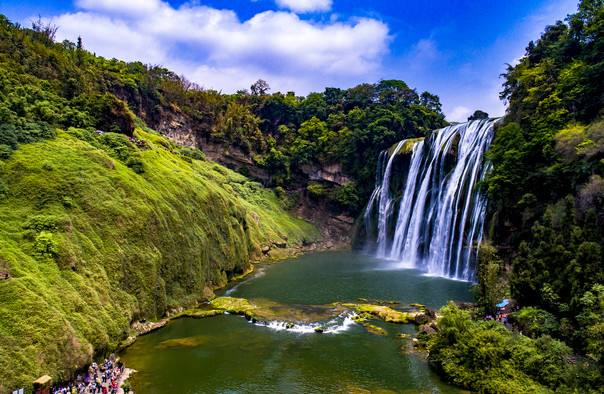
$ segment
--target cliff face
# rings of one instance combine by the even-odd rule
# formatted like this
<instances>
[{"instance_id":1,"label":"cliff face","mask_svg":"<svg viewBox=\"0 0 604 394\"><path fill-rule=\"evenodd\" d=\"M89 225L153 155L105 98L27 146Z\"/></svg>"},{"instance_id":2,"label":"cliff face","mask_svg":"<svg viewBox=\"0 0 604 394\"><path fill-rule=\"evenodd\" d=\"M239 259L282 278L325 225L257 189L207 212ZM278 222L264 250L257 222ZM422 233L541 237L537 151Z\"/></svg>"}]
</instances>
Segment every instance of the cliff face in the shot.
<instances>
[{"instance_id":1,"label":"cliff face","mask_svg":"<svg viewBox=\"0 0 604 394\"><path fill-rule=\"evenodd\" d=\"M266 185L271 183L272 177L268 170L255 164L249 153L244 152L241 148L235 145L226 145L213 139L211 134L200 131L181 110L173 107L171 111L164 111L154 124L155 129L171 140L181 145L200 149L204 152L206 159L236 171L241 171L244 167L249 175ZM318 227L322 235L332 247L344 248L350 246L355 219L351 214L329 203L328 199L322 198L317 199L308 196L303 187L287 192L297 194L298 201L291 213L296 217L311 222ZM344 172L339 164L327 165L314 164L300 166L295 184L303 185L311 181L333 187L343 186L355 180Z\"/></svg>"},{"instance_id":2,"label":"cliff face","mask_svg":"<svg viewBox=\"0 0 604 394\"><path fill-rule=\"evenodd\" d=\"M347 249L351 247L352 237L355 225L355 218L346 212L339 212L331 207L328 200L322 199L317 199L310 196L302 190L300 190L301 197L295 207L290 212L293 216L313 223L318 229L322 237L325 239L324 244L326 248L343 249Z\"/></svg>"},{"instance_id":3,"label":"cliff face","mask_svg":"<svg viewBox=\"0 0 604 394\"><path fill-rule=\"evenodd\" d=\"M340 186L343 186L354 180L349 176L343 173L341 166L339 164L327 165L316 165L304 165L300 167L301 172L308 177L311 181L325 182Z\"/></svg>"},{"instance_id":4,"label":"cliff face","mask_svg":"<svg viewBox=\"0 0 604 394\"><path fill-rule=\"evenodd\" d=\"M260 180L264 183L270 183L271 177L266 169L256 166L250 155L245 153L242 149L234 145L226 146L222 143L216 142L208 136L202 136L197 139L198 148L203 151L207 159L213 161L236 171L240 171L243 167L247 168L249 175ZM185 128L180 131L177 136L172 137L175 133L167 137L177 139L188 138L182 136L190 136L195 131Z\"/></svg>"},{"instance_id":5,"label":"cliff face","mask_svg":"<svg viewBox=\"0 0 604 394\"><path fill-rule=\"evenodd\" d=\"M179 111L167 112L163 114L156 126L156 129L162 133L163 135L181 146L188 146L192 148L197 148L198 143L197 143L195 134L187 117Z\"/></svg>"}]
</instances>

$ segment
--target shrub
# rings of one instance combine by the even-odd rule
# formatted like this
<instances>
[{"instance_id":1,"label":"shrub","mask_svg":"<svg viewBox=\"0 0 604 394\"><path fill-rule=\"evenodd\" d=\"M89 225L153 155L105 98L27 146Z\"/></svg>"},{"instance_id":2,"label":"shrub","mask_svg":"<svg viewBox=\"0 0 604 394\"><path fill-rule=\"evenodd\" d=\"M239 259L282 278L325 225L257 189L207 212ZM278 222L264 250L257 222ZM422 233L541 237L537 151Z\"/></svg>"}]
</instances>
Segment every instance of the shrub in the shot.
<instances>
[{"instance_id":1,"label":"shrub","mask_svg":"<svg viewBox=\"0 0 604 394\"><path fill-rule=\"evenodd\" d=\"M46 230L54 231L57 227L57 217L50 215L49 216L43 215L37 215L28 219L23 226L26 229L35 230L33 231L40 232Z\"/></svg>"},{"instance_id":2,"label":"shrub","mask_svg":"<svg viewBox=\"0 0 604 394\"><path fill-rule=\"evenodd\" d=\"M537 392L560 389L577 388L576 373L566 361L571 349L561 342L546 336L533 339L508 330L502 325L492 321L472 320L469 313L461 310L452 303L441 309L442 317L436 322L440 331L428 338L429 364L448 380L460 386L481 392Z\"/></svg>"},{"instance_id":3,"label":"shrub","mask_svg":"<svg viewBox=\"0 0 604 394\"><path fill-rule=\"evenodd\" d=\"M358 191L354 182L348 182L348 183L334 192L334 199L344 207L352 210L356 210L360 205L361 200L359 196Z\"/></svg>"},{"instance_id":4,"label":"shrub","mask_svg":"<svg viewBox=\"0 0 604 394\"><path fill-rule=\"evenodd\" d=\"M532 307L525 307L511 316L513 320L525 335L535 338L545 334L554 335L560 332L561 327L554 315L544 310Z\"/></svg>"},{"instance_id":5,"label":"shrub","mask_svg":"<svg viewBox=\"0 0 604 394\"><path fill-rule=\"evenodd\" d=\"M0 144L0 159L7 159L11 154L13 150L11 147L5 144Z\"/></svg>"},{"instance_id":6,"label":"shrub","mask_svg":"<svg viewBox=\"0 0 604 394\"><path fill-rule=\"evenodd\" d=\"M18 138L15 126L12 124L5 123L5 124L0 125L0 145L8 146L12 150L18 149Z\"/></svg>"},{"instance_id":7,"label":"shrub","mask_svg":"<svg viewBox=\"0 0 604 394\"><path fill-rule=\"evenodd\" d=\"M45 231L41 231L39 235L35 238L35 248L37 252L43 255L47 255L53 258L58 252L58 244L52 233Z\"/></svg>"},{"instance_id":8,"label":"shrub","mask_svg":"<svg viewBox=\"0 0 604 394\"><path fill-rule=\"evenodd\" d=\"M192 159L204 161L206 160L205 155L201 150L192 148L190 147L185 147L181 148L181 153L186 156L191 158Z\"/></svg>"},{"instance_id":9,"label":"shrub","mask_svg":"<svg viewBox=\"0 0 604 394\"><path fill-rule=\"evenodd\" d=\"M126 382L125 380L121 386L121 387L124 392L125 393L129 393L131 390L131 385L129 381L127 379Z\"/></svg>"},{"instance_id":10,"label":"shrub","mask_svg":"<svg viewBox=\"0 0 604 394\"><path fill-rule=\"evenodd\" d=\"M28 143L37 142L54 137L54 133L53 130L49 124L45 122L25 122L22 126L17 129L17 134L19 142L24 143Z\"/></svg>"},{"instance_id":11,"label":"shrub","mask_svg":"<svg viewBox=\"0 0 604 394\"><path fill-rule=\"evenodd\" d=\"M134 148L131 143L127 136L116 133L111 132L107 133L103 133L99 138L100 143L105 147L105 149L110 155L115 157L122 161L126 161L129 157L131 153Z\"/></svg>"},{"instance_id":12,"label":"shrub","mask_svg":"<svg viewBox=\"0 0 604 394\"><path fill-rule=\"evenodd\" d=\"M133 155L128 158L126 162L126 165L133 170L136 174L141 174L145 172L145 168L143 160L138 156Z\"/></svg>"},{"instance_id":13,"label":"shrub","mask_svg":"<svg viewBox=\"0 0 604 394\"><path fill-rule=\"evenodd\" d=\"M307 187L307 192L308 190L310 196L316 198L326 195L328 193L328 189L325 186L317 184L313 184L308 186Z\"/></svg>"}]
</instances>

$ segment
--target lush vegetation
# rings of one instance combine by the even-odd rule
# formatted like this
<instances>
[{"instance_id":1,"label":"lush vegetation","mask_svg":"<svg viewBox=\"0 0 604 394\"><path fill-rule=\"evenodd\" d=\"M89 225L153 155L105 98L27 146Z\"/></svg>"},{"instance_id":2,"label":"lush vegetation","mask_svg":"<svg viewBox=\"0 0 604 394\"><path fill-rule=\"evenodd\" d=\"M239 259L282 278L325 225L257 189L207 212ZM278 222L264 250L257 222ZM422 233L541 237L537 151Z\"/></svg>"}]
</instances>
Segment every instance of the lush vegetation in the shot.
<instances>
[{"instance_id":1,"label":"lush vegetation","mask_svg":"<svg viewBox=\"0 0 604 394\"><path fill-rule=\"evenodd\" d=\"M250 269L250 260L262 257L262 247L278 243L294 247L317 237L313 227L288 215L281 207L281 201L275 193L222 166L173 153L179 149L162 137L136 129L133 135L145 141L136 143L124 135L71 128L65 131L56 129L53 139L22 145L0 164L0 174L6 187L0 205L0 270L10 273L11 279L0 281L0 359L0 392L25 384L44 373L60 380L91 360L91 355L112 350L126 336L131 320L160 318L168 309L207 298L214 287L224 285L229 277Z\"/></svg>"},{"instance_id":2,"label":"lush vegetation","mask_svg":"<svg viewBox=\"0 0 604 394\"><path fill-rule=\"evenodd\" d=\"M296 96L294 92L269 94L270 87L261 79L246 90L229 95L206 89L162 67L104 59L85 50L82 41L54 43L55 27L36 22L30 30L13 24L0 15L0 99L1 104L0 123L21 132L50 125L64 127L89 127L131 135L135 125L127 107L153 129L159 127L164 119L171 116L184 116L194 133L199 147L203 150L202 141L207 140L222 144L229 149L236 147L253 159L254 165L268 172L270 179L266 186L280 186L291 191L309 183L301 167L340 164L344 172L354 176L354 180L344 191L339 187L325 194L339 207L355 212L360 210L373 187L376 159L379 152L404 138L420 136L445 124L438 96L425 92L419 94L400 80L386 80L373 84L362 84L350 89L327 88L321 93L312 93L305 97ZM245 174L250 169L239 169Z\"/></svg>"},{"instance_id":3,"label":"lush vegetation","mask_svg":"<svg viewBox=\"0 0 604 394\"><path fill-rule=\"evenodd\" d=\"M248 89L229 95L207 90L162 67L104 59L85 50L83 42L54 42L55 27L36 22L31 28L23 28L0 16L0 273L11 274L11 279L0 281L0 391L11 389L44 373L63 379L95 355L114 348L134 319L162 317L166 310L202 299L231 276L249 268L249 260L262 256L262 247L277 244L299 245L317 235L312 227L285 214L295 202L289 190L300 189L314 199L327 198L338 208L358 213L373 187L377 153L404 138L417 137L445 124L438 96L417 92L402 81L387 80L346 89L329 88L305 97L271 91L262 79ZM509 102L509 111L498 130L488 157L493 167L481 186L489 198L491 244L480 248L476 297L482 313L492 312L495 303L508 294L525 307L511 317L525 335L506 331L501 325L476 319L452 306L445 307L438 327L441 331L429 339L430 364L455 384L479 391L568 391L604 387L604 266L604 122L602 110L604 86L604 6L601 0L582 0L577 13L547 28L538 41L530 43L518 64L506 68L502 98ZM201 150L177 145L152 131L173 116L185 117L202 151L205 139L242 151L271 176L263 185L245 177L250 169L240 168L240 174L205 161ZM340 187L310 182L304 173L309 167L337 164L355 180Z\"/></svg>"},{"instance_id":4,"label":"lush vegetation","mask_svg":"<svg viewBox=\"0 0 604 394\"><path fill-rule=\"evenodd\" d=\"M571 349L562 342L545 335L534 338L510 331L502 325L491 320L473 319L470 313L457 307L452 303L441 309L442 316L436 324L440 332L428 338L429 363L437 371L456 385L479 392L492 393L547 392L576 392L598 387L599 377L598 370L586 361L573 359Z\"/></svg>"},{"instance_id":5,"label":"lush vegetation","mask_svg":"<svg viewBox=\"0 0 604 394\"><path fill-rule=\"evenodd\" d=\"M56 27L36 22L26 29L0 16L0 274L10 273L10 279L0 281L0 392L27 384L44 373L60 381L88 363L93 355L111 351L126 336L130 321L160 318L167 310L208 298L213 288L223 285L230 276L243 272L272 245L296 248L318 236L314 227L285 213L296 201L288 189L304 187L312 198L327 198L340 209L357 212L372 187L377 153L404 137L422 135L445 122L437 96L426 92L419 94L401 81L389 80L345 90L331 88L303 97L273 93L263 80L231 96L207 90L162 67L104 59L85 50L82 41L55 43ZM199 141L205 139L242 150L271 175L270 183L261 184L229 169L205 161L204 152L193 147L180 147L153 131L163 120L184 115ZM338 164L356 180L338 188L325 184L309 184L302 167ZM269 254L288 253L288 249L273 249Z\"/></svg>"},{"instance_id":6,"label":"lush vegetation","mask_svg":"<svg viewBox=\"0 0 604 394\"><path fill-rule=\"evenodd\" d=\"M482 186L489 197L492 222L490 237L495 245L481 245L478 266L479 282L474 290L482 316L495 313L495 303L509 295L524 308L509 317L525 337L508 332L499 324L470 319L469 315L450 306L444 310L445 317L440 324L443 331L431 340L431 364L455 383L475 390L489 392L521 392L542 390L541 386L557 391L600 391L604 385L604 278L603 254L604 249L604 95L604 3L600 0L582 0L577 13L547 28L537 42L531 42L519 63L507 69L502 97L509 102L509 108L488 155L492 168ZM573 359L568 358L571 353L578 355Z\"/></svg>"}]
</instances>

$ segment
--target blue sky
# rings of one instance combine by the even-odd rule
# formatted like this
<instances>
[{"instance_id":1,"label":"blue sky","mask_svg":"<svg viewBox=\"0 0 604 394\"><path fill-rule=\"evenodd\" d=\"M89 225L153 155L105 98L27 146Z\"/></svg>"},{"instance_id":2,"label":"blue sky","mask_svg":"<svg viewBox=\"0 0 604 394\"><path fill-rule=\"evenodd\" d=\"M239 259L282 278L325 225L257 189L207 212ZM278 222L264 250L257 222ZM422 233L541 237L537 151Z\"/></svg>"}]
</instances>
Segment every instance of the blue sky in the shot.
<instances>
[{"instance_id":1,"label":"blue sky","mask_svg":"<svg viewBox=\"0 0 604 394\"><path fill-rule=\"evenodd\" d=\"M59 27L56 40L76 41L80 35L86 49L101 56L164 66L205 87L232 93L247 88L258 79L265 79L274 91L294 91L300 96L329 87L349 88L364 82L373 83L383 79L400 79L419 92L426 91L439 95L448 121L464 121L474 110L481 109L493 116L503 116L506 107L498 98L506 63L513 63L522 56L529 41L537 39L544 28L576 11L578 0L508 0L504 2L460 0L373 0L214 0L210 1L154 0L76 0L48 1L0 0L0 11L12 21L27 26L38 17Z\"/></svg>"}]
</instances>

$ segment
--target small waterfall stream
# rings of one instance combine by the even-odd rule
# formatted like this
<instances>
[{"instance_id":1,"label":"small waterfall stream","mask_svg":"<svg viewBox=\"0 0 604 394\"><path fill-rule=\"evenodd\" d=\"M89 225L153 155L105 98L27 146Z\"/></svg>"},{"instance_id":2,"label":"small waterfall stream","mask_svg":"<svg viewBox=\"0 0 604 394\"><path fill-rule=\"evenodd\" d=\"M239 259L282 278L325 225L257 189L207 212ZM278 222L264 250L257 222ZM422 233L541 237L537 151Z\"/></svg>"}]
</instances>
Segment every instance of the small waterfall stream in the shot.
<instances>
[{"instance_id":1,"label":"small waterfall stream","mask_svg":"<svg viewBox=\"0 0 604 394\"><path fill-rule=\"evenodd\" d=\"M453 125L435 131L425 139L404 140L380 155L375 189L365 210L364 221L368 236L368 244L374 245L376 256L400 262L401 267L421 269L432 275L463 280L472 280L474 276L475 247L481 242L486 200L480 196L475 187L487 170L482 157L492 142L495 120L480 120Z\"/></svg>"}]
</instances>

